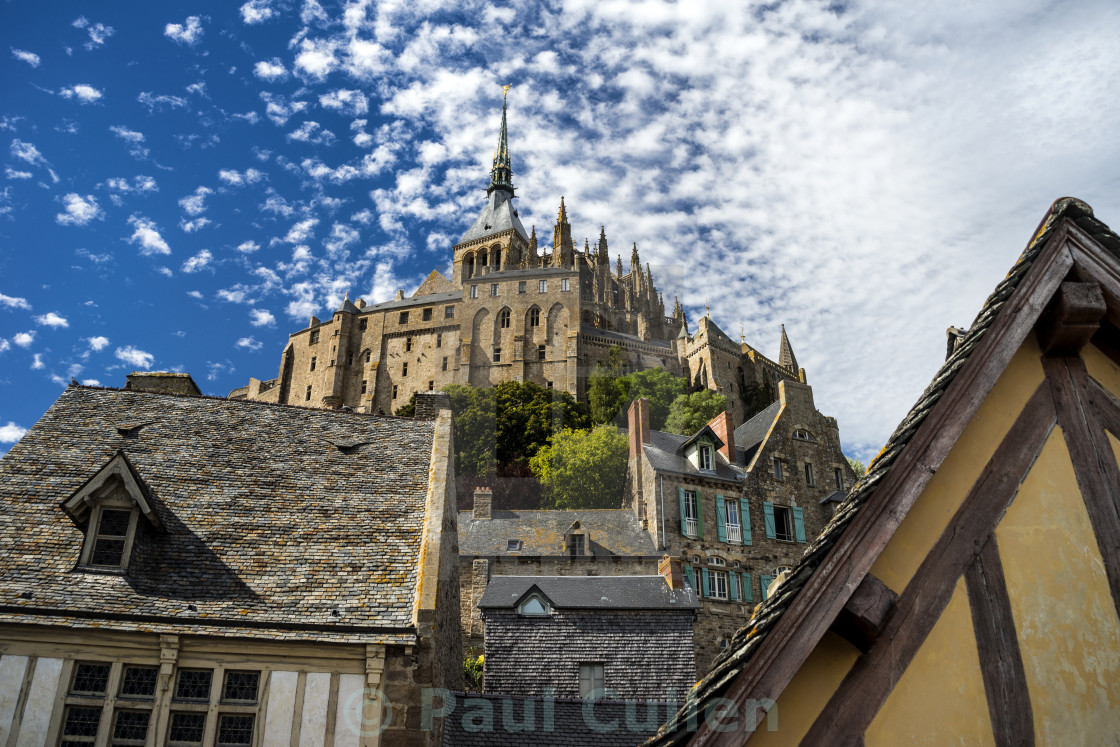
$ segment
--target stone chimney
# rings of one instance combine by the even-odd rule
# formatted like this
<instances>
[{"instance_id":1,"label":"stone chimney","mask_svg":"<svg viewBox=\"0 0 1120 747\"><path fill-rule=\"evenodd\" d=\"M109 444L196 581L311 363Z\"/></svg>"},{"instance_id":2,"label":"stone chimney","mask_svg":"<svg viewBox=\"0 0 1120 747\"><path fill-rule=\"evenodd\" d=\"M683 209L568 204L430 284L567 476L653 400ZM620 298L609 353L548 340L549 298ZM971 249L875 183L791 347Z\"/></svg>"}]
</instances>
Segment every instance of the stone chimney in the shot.
<instances>
[{"instance_id":1,"label":"stone chimney","mask_svg":"<svg viewBox=\"0 0 1120 747\"><path fill-rule=\"evenodd\" d=\"M729 410L721 413L711 420L708 425L723 442L723 446L719 450L731 465L735 463L734 422L732 414Z\"/></svg>"},{"instance_id":2,"label":"stone chimney","mask_svg":"<svg viewBox=\"0 0 1120 747\"><path fill-rule=\"evenodd\" d=\"M128 374L124 389L132 391L139 391L192 396L201 396L201 391L188 373L138 371Z\"/></svg>"},{"instance_id":3,"label":"stone chimney","mask_svg":"<svg viewBox=\"0 0 1120 747\"><path fill-rule=\"evenodd\" d=\"M666 581L670 589L682 589L685 585L682 566L679 558L671 557L668 555L664 555L659 562L659 573Z\"/></svg>"},{"instance_id":4,"label":"stone chimney","mask_svg":"<svg viewBox=\"0 0 1120 747\"><path fill-rule=\"evenodd\" d=\"M491 508L492 506L492 492L490 488L486 487L477 487L474 492L472 518L477 519L484 519L488 520L492 518Z\"/></svg>"},{"instance_id":5,"label":"stone chimney","mask_svg":"<svg viewBox=\"0 0 1120 747\"><path fill-rule=\"evenodd\" d=\"M629 460L633 459L641 453L641 445L650 443L650 426L649 401L643 397L633 401L628 413L629 433Z\"/></svg>"},{"instance_id":6,"label":"stone chimney","mask_svg":"<svg viewBox=\"0 0 1120 747\"><path fill-rule=\"evenodd\" d=\"M444 392L430 391L428 392L416 392L414 420L435 420L441 410L451 410L451 404L450 395Z\"/></svg>"}]
</instances>

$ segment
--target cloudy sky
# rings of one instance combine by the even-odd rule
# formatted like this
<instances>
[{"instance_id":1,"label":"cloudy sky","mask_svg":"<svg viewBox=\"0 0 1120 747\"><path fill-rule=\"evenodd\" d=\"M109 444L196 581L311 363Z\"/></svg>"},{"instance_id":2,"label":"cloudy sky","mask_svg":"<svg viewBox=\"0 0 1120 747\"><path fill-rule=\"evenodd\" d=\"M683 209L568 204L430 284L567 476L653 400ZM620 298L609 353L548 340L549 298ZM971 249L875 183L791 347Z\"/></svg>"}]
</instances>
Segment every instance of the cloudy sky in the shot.
<instances>
[{"instance_id":1,"label":"cloudy sky","mask_svg":"<svg viewBox=\"0 0 1120 747\"><path fill-rule=\"evenodd\" d=\"M0 454L35 422L71 379L117 387L135 369L189 371L207 393L224 395L252 377L273 378L287 334L335 308L345 292L379 302L449 263L451 246L481 209L500 114L501 84L510 83L510 137L521 216L548 244L561 194L566 198L577 242L606 228L611 249L626 255L635 241L670 303L677 294L695 322L707 302L718 325L775 357L783 321L822 411L838 417L846 452L865 458L876 452L943 358L945 327L968 324L1054 199L1069 194L1087 200L1105 222L1120 226L1120 8L1115 1L990 0L944 4L903 1L746 3L567 0L513 5L439 0L80 3L7 0L0 11L0 154Z\"/></svg>"}]
</instances>

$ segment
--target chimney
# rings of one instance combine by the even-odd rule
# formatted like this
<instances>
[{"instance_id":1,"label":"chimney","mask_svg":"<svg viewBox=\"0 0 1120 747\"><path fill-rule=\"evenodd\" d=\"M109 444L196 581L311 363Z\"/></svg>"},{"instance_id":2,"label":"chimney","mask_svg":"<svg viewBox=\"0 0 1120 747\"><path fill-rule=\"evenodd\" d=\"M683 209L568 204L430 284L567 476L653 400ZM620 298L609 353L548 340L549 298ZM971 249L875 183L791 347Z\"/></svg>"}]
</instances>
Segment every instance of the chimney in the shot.
<instances>
[{"instance_id":1,"label":"chimney","mask_svg":"<svg viewBox=\"0 0 1120 747\"><path fill-rule=\"evenodd\" d=\"M190 396L201 396L201 391L188 373L138 371L127 374L125 388L126 390L185 395Z\"/></svg>"},{"instance_id":2,"label":"chimney","mask_svg":"<svg viewBox=\"0 0 1120 747\"><path fill-rule=\"evenodd\" d=\"M473 505L472 518L477 519L491 519L492 490L487 487L476 487L474 494L474 501Z\"/></svg>"},{"instance_id":3,"label":"chimney","mask_svg":"<svg viewBox=\"0 0 1120 747\"><path fill-rule=\"evenodd\" d=\"M666 581L670 589L680 589L684 587L684 583L683 570L679 558L670 557L669 555L664 555L659 562L659 573Z\"/></svg>"},{"instance_id":4,"label":"chimney","mask_svg":"<svg viewBox=\"0 0 1120 747\"><path fill-rule=\"evenodd\" d=\"M436 420L441 410L451 410L451 401L448 393L435 391L416 392L414 420Z\"/></svg>"},{"instance_id":5,"label":"chimney","mask_svg":"<svg viewBox=\"0 0 1120 747\"><path fill-rule=\"evenodd\" d=\"M650 444L650 426L649 403L648 399L640 398L634 400L628 413L630 451L629 449L629 459L633 459L641 453L641 444Z\"/></svg>"},{"instance_id":6,"label":"chimney","mask_svg":"<svg viewBox=\"0 0 1120 747\"><path fill-rule=\"evenodd\" d=\"M734 464L735 460L734 425L733 417L731 411L726 411L721 413L711 420L708 425L725 444L719 449L729 463Z\"/></svg>"}]
</instances>

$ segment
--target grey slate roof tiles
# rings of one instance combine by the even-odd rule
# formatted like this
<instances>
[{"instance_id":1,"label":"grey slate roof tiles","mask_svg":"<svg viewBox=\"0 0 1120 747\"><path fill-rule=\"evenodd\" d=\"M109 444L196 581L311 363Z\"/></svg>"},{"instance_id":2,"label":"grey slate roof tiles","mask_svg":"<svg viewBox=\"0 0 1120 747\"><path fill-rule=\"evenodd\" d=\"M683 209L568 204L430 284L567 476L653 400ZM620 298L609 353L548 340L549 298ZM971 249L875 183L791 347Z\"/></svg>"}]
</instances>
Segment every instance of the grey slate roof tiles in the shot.
<instances>
[{"instance_id":1,"label":"grey slate roof tiles","mask_svg":"<svg viewBox=\"0 0 1120 747\"><path fill-rule=\"evenodd\" d=\"M460 556L483 556L514 555L507 550L508 540L521 540L521 548L516 554L520 556L556 556L568 554L564 544L564 534L577 520L589 534L589 551L596 557L647 555L659 556L652 539L632 511L624 509L609 510L537 511L510 511L494 510L492 519L473 519L470 510L458 513L458 529Z\"/></svg>"},{"instance_id":2,"label":"grey slate roof tiles","mask_svg":"<svg viewBox=\"0 0 1120 747\"><path fill-rule=\"evenodd\" d=\"M701 717L711 702L722 695L752 658L785 612L864 506L987 333L996 318L1064 219L1069 219L1120 260L1120 237L1095 217L1089 205L1073 197L1056 200L1041 226L1009 272L988 298L967 332L881 450L820 534L807 548L785 582L757 608L749 624L736 633L729 647L715 659L709 671L696 685L687 704L664 724L657 737L647 743L652 746L687 744L693 734L683 727L689 718Z\"/></svg>"},{"instance_id":3,"label":"grey slate roof tiles","mask_svg":"<svg viewBox=\"0 0 1120 747\"><path fill-rule=\"evenodd\" d=\"M698 609L700 605L694 591L687 585L680 589L671 589L664 578L659 576L493 576L479 604L480 608L511 608L534 586L557 608L631 610L669 610Z\"/></svg>"},{"instance_id":4,"label":"grey slate roof tiles","mask_svg":"<svg viewBox=\"0 0 1120 747\"><path fill-rule=\"evenodd\" d=\"M51 623L70 617L98 627L133 630L164 621L174 626L258 631L258 635L392 641L409 639L417 571L416 563L425 511L434 423L278 405L71 386L0 462L0 539L6 551L0 563L0 620ZM141 520L127 576L76 570L84 535L59 506L120 451L124 452L147 488L165 533ZM125 436L119 424L148 423ZM346 451L331 444L364 443Z\"/></svg>"},{"instance_id":5,"label":"grey slate roof tiles","mask_svg":"<svg viewBox=\"0 0 1120 747\"><path fill-rule=\"evenodd\" d=\"M644 452L652 467L656 470L701 477L705 479L715 479L738 483L745 476L745 472L737 466L729 464L720 452L714 454L714 473L702 472L693 465L684 454L684 447L691 437L666 432L650 431L650 443L643 446Z\"/></svg>"}]
</instances>

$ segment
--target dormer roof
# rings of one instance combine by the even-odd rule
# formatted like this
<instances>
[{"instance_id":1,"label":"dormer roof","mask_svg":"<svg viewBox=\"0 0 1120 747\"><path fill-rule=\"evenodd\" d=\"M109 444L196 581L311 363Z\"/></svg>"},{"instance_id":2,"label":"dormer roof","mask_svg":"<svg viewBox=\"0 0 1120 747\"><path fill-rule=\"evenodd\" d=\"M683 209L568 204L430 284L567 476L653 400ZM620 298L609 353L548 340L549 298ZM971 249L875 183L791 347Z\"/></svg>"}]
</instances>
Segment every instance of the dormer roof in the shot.
<instances>
[{"instance_id":1,"label":"dormer roof","mask_svg":"<svg viewBox=\"0 0 1120 747\"><path fill-rule=\"evenodd\" d=\"M118 486L140 511L142 516L156 529L162 531L164 526L154 508L156 502L123 451L119 449L110 460L68 498L61 503L61 508L79 527L87 524L92 505L109 492L118 493Z\"/></svg>"}]
</instances>

